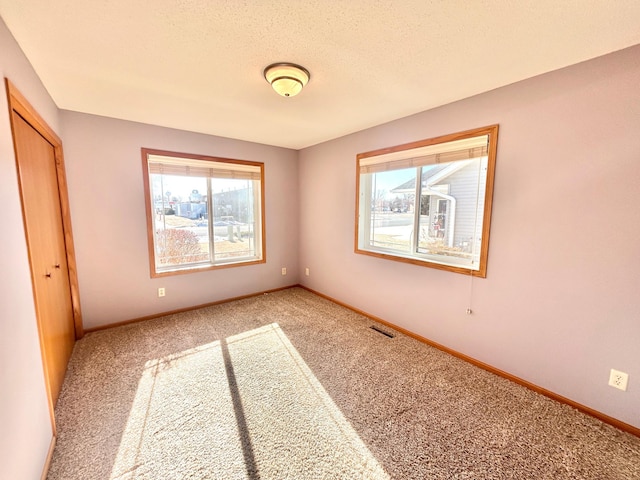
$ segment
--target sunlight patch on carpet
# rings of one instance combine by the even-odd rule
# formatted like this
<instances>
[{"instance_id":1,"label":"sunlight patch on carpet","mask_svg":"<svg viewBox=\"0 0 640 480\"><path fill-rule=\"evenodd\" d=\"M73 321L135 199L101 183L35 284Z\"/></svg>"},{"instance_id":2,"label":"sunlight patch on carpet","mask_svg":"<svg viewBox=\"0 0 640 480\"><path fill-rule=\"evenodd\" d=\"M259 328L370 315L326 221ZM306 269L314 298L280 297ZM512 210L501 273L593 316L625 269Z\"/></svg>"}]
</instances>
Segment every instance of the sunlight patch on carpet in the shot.
<instances>
[{"instance_id":1,"label":"sunlight patch on carpet","mask_svg":"<svg viewBox=\"0 0 640 480\"><path fill-rule=\"evenodd\" d=\"M266 479L298 478L302 472L305 478L354 478L388 480L388 476L318 381L277 323L162 358L148 361L141 377L110 479L157 478L153 473L162 472L163 478L233 478Z\"/></svg>"}]
</instances>

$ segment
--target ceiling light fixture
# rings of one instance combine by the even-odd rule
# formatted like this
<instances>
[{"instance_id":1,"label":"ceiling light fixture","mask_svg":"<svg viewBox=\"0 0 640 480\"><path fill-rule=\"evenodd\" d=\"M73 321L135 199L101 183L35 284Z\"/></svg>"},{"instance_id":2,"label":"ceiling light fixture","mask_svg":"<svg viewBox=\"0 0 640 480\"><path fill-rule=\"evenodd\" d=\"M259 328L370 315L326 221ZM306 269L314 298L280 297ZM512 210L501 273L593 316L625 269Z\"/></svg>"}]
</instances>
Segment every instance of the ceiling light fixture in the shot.
<instances>
[{"instance_id":1,"label":"ceiling light fixture","mask_svg":"<svg viewBox=\"0 0 640 480\"><path fill-rule=\"evenodd\" d=\"M310 73L305 68L295 64L289 63L275 63L266 67L263 72L266 79L277 93L285 97L292 97L298 94L310 79Z\"/></svg>"}]
</instances>

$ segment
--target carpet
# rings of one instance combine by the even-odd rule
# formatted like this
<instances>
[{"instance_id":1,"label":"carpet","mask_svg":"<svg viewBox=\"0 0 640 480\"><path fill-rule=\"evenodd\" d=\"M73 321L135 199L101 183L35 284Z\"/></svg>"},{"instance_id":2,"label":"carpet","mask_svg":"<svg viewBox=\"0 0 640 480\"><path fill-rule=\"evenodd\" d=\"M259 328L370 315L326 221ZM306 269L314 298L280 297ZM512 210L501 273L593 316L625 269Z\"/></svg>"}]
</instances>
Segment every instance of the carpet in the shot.
<instances>
[{"instance_id":1,"label":"carpet","mask_svg":"<svg viewBox=\"0 0 640 480\"><path fill-rule=\"evenodd\" d=\"M370 328L375 322L302 289L291 289L92 333L76 343L56 410L58 437L49 472L48 479L375 479L640 479L640 439L529 390L401 334L390 338Z\"/></svg>"}]
</instances>

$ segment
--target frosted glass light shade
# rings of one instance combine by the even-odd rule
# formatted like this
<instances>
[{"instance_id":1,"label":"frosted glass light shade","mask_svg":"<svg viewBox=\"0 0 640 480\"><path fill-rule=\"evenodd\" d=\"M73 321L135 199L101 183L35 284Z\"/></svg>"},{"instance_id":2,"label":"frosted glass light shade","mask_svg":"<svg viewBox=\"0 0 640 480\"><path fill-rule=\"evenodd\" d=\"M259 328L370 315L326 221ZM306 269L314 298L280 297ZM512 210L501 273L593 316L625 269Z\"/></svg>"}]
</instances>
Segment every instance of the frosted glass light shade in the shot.
<instances>
[{"instance_id":1,"label":"frosted glass light shade","mask_svg":"<svg viewBox=\"0 0 640 480\"><path fill-rule=\"evenodd\" d=\"M275 63L265 68L264 73L264 77L271 85L276 92L281 95L287 97L291 97L297 95L307 83L310 78L309 72L301 66L289 63Z\"/></svg>"}]
</instances>

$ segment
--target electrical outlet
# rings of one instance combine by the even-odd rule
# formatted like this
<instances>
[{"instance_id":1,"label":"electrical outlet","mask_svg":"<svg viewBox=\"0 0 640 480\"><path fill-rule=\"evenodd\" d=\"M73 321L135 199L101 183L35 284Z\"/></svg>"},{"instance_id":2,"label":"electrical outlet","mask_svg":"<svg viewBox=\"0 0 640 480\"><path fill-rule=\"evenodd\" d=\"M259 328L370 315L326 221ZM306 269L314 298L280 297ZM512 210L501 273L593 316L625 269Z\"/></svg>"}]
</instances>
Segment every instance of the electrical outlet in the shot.
<instances>
[{"instance_id":1,"label":"electrical outlet","mask_svg":"<svg viewBox=\"0 0 640 480\"><path fill-rule=\"evenodd\" d=\"M164 297L166 292L164 287L160 287L162 288L158 288L158 297Z\"/></svg>"},{"instance_id":2,"label":"electrical outlet","mask_svg":"<svg viewBox=\"0 0 640 480\"><path fill-rule=\"evenodd\" d=\"M609 382L608 384L613 387L617 388L626 392L628 380L628 374L623 372L618 371L614 369L611 369L610 374Z\"/></svg>"},{"instance_id":3,"label":"electrical outlet","mask_svg":"<svg viewBox=\"0 0 640 480\"><path fill-rule=\"evenodd\" d=\"M305 276L309 276L310 274L310 270L307 266L307 268L305 268Z\"/></svg>"},{"instance_id":4,"label":"electrical outlet","mask_svg":"<svg viewBox=\"0 0 640 480\"><path fill-rule=\"evenodd\" d=\"M287 274L287 271L286 267L282 267L281 272L281 273L283 276Z\"/></svg>"}]
</instances>

